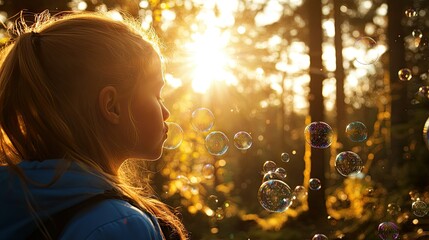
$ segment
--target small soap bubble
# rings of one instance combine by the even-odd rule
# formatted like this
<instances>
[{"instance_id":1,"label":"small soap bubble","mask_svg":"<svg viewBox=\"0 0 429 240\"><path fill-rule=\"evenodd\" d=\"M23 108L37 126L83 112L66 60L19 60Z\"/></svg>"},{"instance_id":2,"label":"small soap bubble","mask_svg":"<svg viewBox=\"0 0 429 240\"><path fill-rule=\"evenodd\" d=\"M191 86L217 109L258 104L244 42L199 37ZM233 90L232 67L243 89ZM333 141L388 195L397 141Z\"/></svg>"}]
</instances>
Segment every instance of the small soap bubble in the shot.
<instances>
[{"instance_id":1,"label":"small soap bubble","mask_svg":"<svg viewBox=\"0 0 429 240\"><path fill-rule=\"evenodd\" d=\"M218 207L215 212L215 216L216 220L218 220L219 221L224 219L225 213L223 208L222 207Z\"/></svg>"},{"instance_id":2,"label":"small soap bubble","mask_svg":"<svg viewBox=\"0 0 429 240\"><path fill-rule=\"evenodd\" d=\"M358 121L352 122L346 126L346 134L349 139L354 142L362 142L366 140L367 138L367 129L365 125L361 122Z\"/></svg>"},{"instance_id":3,"label":"small soap bubble","mask_svg":"<svg viewBox=\"0 0 429 240\"><path fill-rule=\"evenodd\" d=\"M292 192L289 186L285 182L278 180L271 180L263 182L258 191L258 200L262 207L268 211L273 212L282 212L288 209L292 202Z\"/></svg>"},{"instance_id":4,"label":"small soap bubble","mask_svg":"<svg viewBox=\"0 0 429 240\"><path fill-rule=\"evenodd\" d=\"M275 173L279 174L279 176L283 179L285 179L287 176L287 172L284 168L280 167L278 167L275 171Z\"/></svg>"},{"instance_id":5,"label":"small soap bubble","mask_svg":"<svg viewBox=\"0 0 429 240\"><path fill-rule=\"evenodd\" d=\"M363 162L359 156L355 153L351 151L346 151L339 153L336 158L335 165L336 170L342 175L346 177L352 174L360 173L363 168Z\"/></svg>"},{"instance_id":6,"label":"small soap bubble","mask_svg":"<svg viewBox=\"0 0 429 240\"><path fill-rule=\"evenodd\" d=\"M394 240L398 239L399 233L399 229L397 225L395 223L391 222L383 222L379 224L378 229L378 236L383 240Z\"/></svg>"},{"instance_id":7,"label":"small soap bubble","mask_svg":"<svg viewBox=\"0 0 429 240\"><path fill-rule=\"evenodd\" d=\"M218 131L214 131L207 135L205 139L205 144L206 148L210 154L217 156L221 156L227 152L229 145L228 147L229 140L226 135L222 132Z\"/></svg>"},{"instance_id":8,"label":"small soap bubble","mask_svg":"<svg viewBox=\"0 0 429 240\"><path fill-rule=\"evenodd\" d=\"M398 76L401 81L408 81L412 79L412 74L411 70L407 68L403 68L398 71Z\"/></svg>"},{"instance_id":9,"label":"small soap bubble","mask_svg":"<svg viewBox=\"0 0 429 240\"><path fill-rule=\"evenodd\" d=\"M429 118L428 118L425 123L423 129L423 138L427 148L429 149Z\"/></svg>"},{"instance_id":10,"label":"small soap bubble","mask_svg":"<svg viewBox=\"0 0 429 240\"><path fill-rule=\"evenodd\" d=\"M417 200L412 203L412 211L415 216L419 217L423 217L427 214L429 210L426 203L424 201L420 200Z\"/></svg>"},{"instance_id":11,"label":"small soap bubble","mask_svg":"<svg viewBox=\"0 0 429 240\"><path fill-rule=\"evenodd\" d=\"M398 216L401 211L401 209L399 205L395 203L389 203L387 207L387 213L392 216Z\"/></svg>"},{"instance_id":12,"label":"small soap bubble","mask_svg":"<svg viewBox=\"0 0 429 240\"><path fill-rule=\"evenodd\" d=\"M417 11L411 8L410 8L406 10L405 9L405 14L406 16L411 18L412 17L416 17L417 15Z\"/></svg>"},{"instance_id":13,"label":"small soap bubble","mask_svg":"<svg viewBox=\"0 0 429 240\"><path fill-rule=\"evenodd\" d=\"M189 188L191 184L190 180L185 176L184 175L180 175L178 176L177 176L176 180L176 184L177 188L183 191L185 191L189 190Z\"/></svg>"},{"instance_id":14,"label":"small soap bubble","mask_svg":"<svg viewBox=\"0 0 429 240\"><path fill-rule=\"evenodd\" d=\"M421 30L417 29L416 29L412 31L412 36L416 38L422 38L423 35Z\"/></svg>"},{"instance_id":15,"label":"small soap bubble","mask_svg":"<svg viewBox=\"0 0 429 240\"><path fill-rule=\"evenodd\" d=\"M299 201L306 199L308 195L308 193L305 187L300 185L296 186L293 192L293 195L294 199L301 200Z\"/></svg>"},{"instance_id":16,"label":"small soap bubble","mask_svg":"<svg viewBox=\"0 0 429 240\"><path fill-rule=\"evenodd\" d=\"M198 108L192 112L191 119L191 124L194 129L195 130L201 132L206 132L210 130L214 124L214 119L215 119L213 114L209 109L205 108Z\"/></svg>"},{"instance_id":17,"label":"small soap bubble","mask_svg":"<svg viewBox=\"0 0 429 240\"><path fill-rule=\"evenodd\" d=\"M315 234L312 239L313 240L328 240L327 236L323 234Z\"/></svg>"},{"instance_id":18,"label":"small soap bubble","mask_svg":"<svg viewBox=\"0 0 429 240\"><path fill-rule=\"evenodd\" d=\"M218 208L219 206L219 200L217 196L215 195L210 195L207 199L207 205L210 209L214 210Z\"/></svg>"},{"instance_id":19,"label":"small soap bubble","mask_svg":"<svg viewBox=\"0 0 429 240\"><path fill-rule=\"evenodd\" d=\"M428 99L429 99L429 86L421 86L418 91L418 94L422 97Z\"/></svg>"},{"instance_id":20,"label":"small soap bubble","mask_svg":"<svg viewBox=\"0 0 429 240\"><path fill-rule=\"evenodd\" d=\"M271 161L266 161L263 166L263 170L266 174L267 173L271 171L274 172L277 166L275 162Z\"/></svg>"},{"instance_id":21,"label":"small soap bubble","mask_svg":"<svg viewBox=\"0 0 429 240\"><path fill-rule=\"evenodd\" d=\"M370 37L361 37L355 42L354 46L356 50L356 61L360 63L360 64L367 65L371 64L377 61L379 57L380 54L377 48L377 42L373 39Z\"/></svg>"},{"instance_id":22,"label":"small soap bubble","mask_svg":"<svg viewBox=\"0 0 429 240\"><path fill-rule=\"evenodd\" d=\"M245 150L249 149L252 145L252 138L249 133L248 133L244 131L239 131L241 132L237 132L234 136L234 144L238 150Z\"/></svg>"},{"instance_id":23,"label":"small soap bubble","mask_svg":"<svg viewBox=\"0 0 429 240\"><path fill-rule=\"evenodd\" d=\"M283 182L283 178L277 173L272 171L268 171L270 172L265 173L263 177L262 182L264 182L270 180L282 180Z\"/></svg>"},{"instance_id":24,"label":"small soap bubble","mask_svg":"<svg viewBox=\"0 0 429 240\"><path fill-rule=\"evenodd\" d=\"M317 178L311 178L309 181L309 188L312 190L320 190L321 188L321 181Z\"/></svg>"},{"instance_id":25,"label":"small soap bubble","mask_svg":"<svg viewBox=\"0 0 429 240\"><path fill-rule=\"evenodd\" d=\"M304 131L306 142L312 146L310 147L317 148L326 148L330 146L332 142L333 135L333 131L332 129L327 123L323 122L313 122L306 126L306 127Z\"/></svg>"},{"instance_id":26,"label":"small soap bubble","mask_svg":"<svg viewBox=\"0 0 429 240\"><path fill-rule=\"evenodd\" d=\"M167 139L166 140L164 143L163 147L170 150L178 148L181 144L183 140L183 131L181 127L177 123L171 122L166 122L166 123L168 127Z\"/></svg>"},{"instance_id":27,"label":"small soap bubble","mask_svg":"<svg viewBox=\"0 0 429 240\"><path fill-rule=\"evenodd\" d=\"M209 179L213 178L215 170L215 167L211 164L205 164L202 169L202 176L203 174L204 178Z\"/></svg>"},{"instance_id":28,"label":"small soap bubble","mask_svg":"<svg viewBox=\"0 0 429 240\"><path fill-rule=\"evenodd\" d=\"M281 160L284 162L289 162L290 161L290 157L288 153L282 153L281 156Z\"/></svg>"}]
</instances>

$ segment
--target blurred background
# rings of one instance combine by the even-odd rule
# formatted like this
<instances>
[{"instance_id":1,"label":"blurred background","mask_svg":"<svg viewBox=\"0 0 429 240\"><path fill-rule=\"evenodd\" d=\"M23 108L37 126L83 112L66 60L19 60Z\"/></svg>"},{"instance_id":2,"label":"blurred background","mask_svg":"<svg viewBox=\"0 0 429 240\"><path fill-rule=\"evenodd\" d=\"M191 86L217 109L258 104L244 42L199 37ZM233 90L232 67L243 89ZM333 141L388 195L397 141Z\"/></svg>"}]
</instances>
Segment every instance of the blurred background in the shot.
<instances>
[{"instance_id":1,"label":"blurred background","mask_svg":"<svg viewBox=\"0 0 429 240\"><path fill-rule=\"evenodd\" d=\"M156 195L165 202L178 209L192 239L319 239L396 239L429 239L429 158L428 141L429 91L429 1L419 0L176 0L0 0L0 45L11 40L7 31L23 9L27 16L47 10L52 14L66 10L106 12L119 21L127 14L137 18L144 29L153 28L160 38L166 67L163 96L171 114L170 120L181 127L170 133L171 142L158 162L152 162L138 173L138 177L150 181Z\"/></svg>"}]
</instances>

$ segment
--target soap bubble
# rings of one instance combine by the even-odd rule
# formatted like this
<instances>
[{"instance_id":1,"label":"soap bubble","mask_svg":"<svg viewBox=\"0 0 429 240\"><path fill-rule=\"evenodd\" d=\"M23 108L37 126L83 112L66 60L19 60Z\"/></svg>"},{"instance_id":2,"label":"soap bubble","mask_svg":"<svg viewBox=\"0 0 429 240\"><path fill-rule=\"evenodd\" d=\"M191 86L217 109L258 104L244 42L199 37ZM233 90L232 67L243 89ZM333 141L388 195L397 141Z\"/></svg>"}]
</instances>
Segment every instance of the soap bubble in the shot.
<instances>
[{"instance_id":1,"label":"soap bubble","mask_svg":"<svg viewBox=\"0 0 429 240\"><path fill-rule=\"evenodd\" d=\"M309 181L309 188L312 190L320 190L321 188L321 181L317 178L311 178Z\"/></svg>"},{"instance_id":2,"label":"soap bubble","mask_svg":"<svg viewBox=\"0 0 429 240\"><path fill-rule=\"evenodd\" d=\"M425 123L423 130L423 138L427 148L429 149L429 118L428 118Z\"/></svg>"},{"instance_id":3,"label":"soap bubble","mask_svg":"<svg viewBox=\"0 0 429 240\"><path fill-rule=\"evenodd\" d=\"M417 200L412 203L412 211L415 216L419 217L423 217L427 214L429 210L426 203L424 201L420 200Z\"/></svg>"},{"instance_id":4,"label":"soap bubble","mask_svg":"<svg viewBox=\"0 0 429 240\"><path fill-rule=\"evenodd\" d=\"M210 209L214 210L218 208L219 206L219 200L217 196L215 195L210 195L207 199L207 205Z\"/></svg>"},{"instance_id":5,"label":"soap bubble","mask_svg":"<svg viewBox=\"0 0 429 240\"><path fill-rule=\"evenodd\" d=\"M405 13L406 16L411 18L412 17L416 17L417 15L417 13L414 9L410 8L406 10Z\"/></svg>"},{"instance_id":6,"label":"soap bubble","mask_svg":"<svg viewBox=\"0 0 429 240\"><path fill-rule=\"evenodd\" d=\"M234 135L234 144L238 150L245 150L249 149L252 145L252 138L249 133L242 131L238 132Z\"/></svg>"},{"instance_id":7,"label":"soap bubble","mask_svg":"<svg viewBox=\"0 0 429 240\"><path fill-rule=\"evenodd\" d=\"M215 216L216 220L220 221L220 220L224 219L225 213L222 207L218 207L215 212Z\"/></svg>"},{"instance_id":8,"label":"soap bubble","mask_svg":"<svg viewBox=\"0 0 429 240\"><path fill-rule=\"evenodd\" d=\"M408 81L412 79L412 74L411 70L407 68L403 68L398 71L398 76L401 81Z\"/></svg>"},{"instance_id":9,"label":"soap bubble","mask_svg":"<svg viewBox=\"0 0 429 240\"><path fill-rule=\"evenodd\" d=\"M399 233L399 228L392 222L383 222L379 224L378 229L378 235L381 239L386 240L394 240L398 239Z\"/></svg>"},{"instance_id":10,"label":"soap bubble","mask_svg":"<svg viewBox=\"0 0 429 240\"><path fill-rule=\"evenodd\" d=\"M367 138L367 129L365 125L361 122L358 121L352 122L346 126L346 134L349 139L354 142L362 142L366 140Z\"/></svg>"},{"instance_id":11,"label":"soap bubble","mask_svg":"<svg viewBox=\"0 0 429 240\"><path fill-rule=\"evenodd\" d=\"M271 171L274 172L277 166L275 162L271 161L266 161L263 166L263 171L266 173Z\"/></svg>"},{"instance_id":12,"label":"soap bubble","mask_svg":"<svg viewBox=\"0 0 429 240\"><path fill-rule=\"evenodd\" d=\"M275 173L279 174L279 176L283 179L287 177L287 172L284 168L280 167L276 169L275 172Z\"/></svg>"},{"instance_id":13,"label":"soap bubble","mask_svg":"<svg viewBox=\"0 0 429 240\"><path fill-rule=\"evenodd\" d=\"M263 177L262 182L264 182L270 180L282 180L283 182L283 178L277 173L272 171L268 171L270 172L265 173Z\"/></svg>"},{"instance_id":14,"label":"soap bubble","mask_svg":"<svg viewBox=\"0 0 429 240\"><path fill-rule=\"evenodd\" d=\"M183 140L183 131L181 127L177 123L171 122L166 122L166 123L168 127L167 139L166 140L164 143L163 147L170 150L178 148L181 144Z\"/></svg>"},{"instance_id":15,"label":"soap bubble","mask_svg":"<svg viewBox=\"0 0 429 240\"><path fill-rule=\"evenodd\" d=\"M221 156L221 155L225 154L228 149L228 146L229 140L226 135L222 132L218 131L214 131L207 135L205 139L205 144L206 148L210 154L217 156Z\"/></svg>"},{"instance_id":16,"label":"soap bubble","mask_svg":"<svg viewBox=\"0 0 429 240\"><path fill-rule=\"evenodd\" d=\"M395 203L389 203L387 207L387 213L392 216L398 216L401 211L401 209L399 205Z\"/></svg>"},{"instance_id":17,"label":"soap bubble","mask_svg":"<svg viewBox=\"0 0 429 240\"><path fill-rule=\"evenodd\" d=\"M312 146L310 147L317 148L326 148L330 146L332 142L333 132L332 128L326 123L324 122L312 122L311 124L307 125L304 131L306 142Z\"/></svg>"},{"instance_id":18,"label":"soap bubble","mask_svg":"<svg viewBox=\"0 0 429 240\"><path fill-rule=\"evenodd\" d=\"M428 99L429 99L429 86L421 86L419 89L418 94L422 97Z\"/></svg>"},{"instance_id":19,"label":"soap bubble","mask_svg":"<svg viewBox=\"0 0 429 240\"><path fill-rule=\"evenodd\" d=\"M328 240L327 236L323 234L315 234L312 239L313 240Z\"/></svg>"},{"instance_id":20,"label":"soap bubble","mask_svg":"<svg viewBox=\"0 0 429 240\"><path fill-rule=\"evenodd\" d=\"M191 184L190 180L185 176L184 175L180 175L178 176L177 176L175 185L176 185L177 188L183 191L185 191L189 190L189 188Z\"/></svg>"},{"instance_id":21,"label":"soap bubble","mask_svg":"<svg viewBox=\"0 0 429 240\"><path fill-rule=\"evenodd\" d=\"M308 195L308 193L305 187L300 185L296 186L293 192L293 195L294 199L300 200L300 201L305 199Z\"/></svg>"},{"instance_id":22,"label":"soap bubble","mask_svg":"<svg viewBox=\"0 0 429 240\"><path fill-rule=\"evenodd\" d=\"M215 170L215 167L211 164L205 164L202 169L202 174L206 179L210 179L213 178Z\"/></svg>"},{"instance_id":23,"label":"soap bubble","mask_svg":"<svg viewBox=\"0 0 429 240\"><path fill-rule=\"evenodd\" d=\"M284 162L289 162L290 158L288 153L282 153L281 156L281 160Z\"/></svg>"},{"instance_id":24,"label":"soap bubble","mask_svg":"<svg viewBox=\"0 0 429 240\"><path fill-rule=\"evenodd\" d=\"M273 212L282 212L289 208L292 203L292 193L290 188L285 182L278 180L271 180L263 182L258 191L258 199L262 207L268 211Z\"/></svg>"},{"instance_id":25,"label":"soap bubble","mask_svg":"<svg viewBox=\"0 0 429 240\"><path fill-rule=\"evenodd\" d=\"M201 132L205 132L210 130L214 124L214 119L215 119L213 114L209 109L205 108L198 108L192 112L191 120L191 124L194 129L195 130Z\"/></svg>"},{"instance_id":26,"label":"soap bubble","mask_svg":"<svg viewBox=\"0 0 429 240\"><path fill-rule=\"evenodd\" d=\"M371 64L377 61L379 57L379 52L377 48L377 42L373 39L369 37L361 37L355 42L354 46L356 50L356 61L360 63L360 64L367 65Z\"/></svg>"},{"instance_id":27,"label":"soap bubble","mask_svg":"<svg viewBox=\"0 0 429 240\"><path fill-rule=\"evenodd\" d=\"M348 176L352 174L359 173L360 173L363 167L363 162L359 156L355 153L351 151L346 151L339 153L336 158L335 165L337 171L342 175L347 177Z\"/></svg>"}]
</instances>

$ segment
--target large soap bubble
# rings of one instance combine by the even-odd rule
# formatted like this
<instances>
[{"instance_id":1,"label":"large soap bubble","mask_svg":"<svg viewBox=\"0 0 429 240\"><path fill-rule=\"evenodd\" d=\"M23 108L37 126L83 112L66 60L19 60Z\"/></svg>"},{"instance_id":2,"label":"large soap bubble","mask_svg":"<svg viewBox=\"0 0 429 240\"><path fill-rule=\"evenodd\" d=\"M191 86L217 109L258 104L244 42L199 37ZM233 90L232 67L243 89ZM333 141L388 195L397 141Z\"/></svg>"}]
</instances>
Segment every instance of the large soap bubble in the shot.
<instances>
[{"instance_id":1,"label":"large soap bubble","mask_svg":"<svg viewBox=\"0 0 429 240\"><path fill-rule=\"evenodd\" d=\"M292 197L293 197L291 189L285 182L278 180L270 180L262 183L259 189L258 194L258 199L262 207L268 211L273 212L282 212L288 209L292 203Z\"/></svg>"},{"instance_id":2,"label":"large soap bubble","mask_svg":"<svg viewBox=\"0 0 429 240\"><path fill-rule=\"evenodd\" d=\"M226 135L222 132L218 131L214 131L207 135L205 139L205 144L206 148L210 154L217 156L220 156L226 153L229 147L228 145L229 141L229 140Z\"/></svg>"},{"instance_id":3,"label":"large soap bubble","mask_svg":"<svg viewBox=\"0 0 429 240\"><path fill-rule=\"evenodd\" d=\"M179 147L183 140L183 131L181 127L177 123L171 122L166 122L168 129L167 138L163 146L166 149L175 149Z\"/></svg>"},{"instance_id":4,"label":"large soap bubble","mask_svg":"<svg viewBox=\"0 0 429 240\"><path fill-rule=\"evenodd\" d=\"M333 131L332 129L327 123L323 122L313 122L306 126L306 127L304 131L306 142L310 144L312 148L327 148L331 145L333 136Z\"/></svg>"},{"instance_id":5,"label":"large soap bubble","mask_svg":"<svg viewBox=\"0 0 429 240\"><path fill-rule=\"evenodd\" d=\"M234 136L234 144L238 150L245 150L249 149L252 145L252 138L249 133L248 133L244 131L239 131L241 132L237 132Z\"/></svg>"},{"instance_id":6,"label":"large soap bubble","mask_svg":"<svg viewBox=\"0 0 429 240\"><path fill-rule=\"evenodd\" d=\"M347 177L348 176L352 174L360 173L363 168L363 162L359 156L355 153L351 151L345 151L340 153L339 153L336 158L335 165L336 170L342 175Z\"/></svg>"},{"instance_id":7,"label":"large soap bubble","mask_svg":"<svg viewBox=\"0 0 429 240\"><path fill-rule=\"evenodd\" d=\"M347 125L346 130L346 134L349 139L354 142L362 142L366 140L367 138L367 129L365 125L361 122L357 121L354 121Z\"/></svg>"},{"instance_id":8,"label":"large soap bubble","mask_svg":"<svg viewBox=\"0 0 429 240\"><path fill-rule=\"evenodd\" d=\"M395 223L391 222L383 222L379 224L378 229L378 234L381 239L386 240L394 240L398 239L399 233L399 229L397 225Z\"/></svg>"},{"instance_id":9,"label":"large soap bubble","mask_svg":"<svg viewBox=\"0 0 429 240\"><path fill-rule=\"evenodd\" d=\"M328 240L327 236L323 234L315 234L312 239L313 240Z\"/></svg>"},{"instance_id":10,"label":"large soap bubble","mask_svg":"<svg viewBox=\"0 0 429 240\"><path fill-rule=\"evenodd\" d=\"M415 216L419 217L423 217L427 214L429 210L426 203L424 201L420 200L417 200L412 203L412 211Z\"/></svg>"},{"instance_id":11,"label":"large soap bubble","mask_svg":"<svg viewBox=\"0 0 429 240\"><path fill-rule=\"evenodd\" d=\"M199 108L195 110L194 110L191 117L191 124L194 129L195 130L201 132L205 132L210 130L214 124L214 119L215 119L213 114L209 109L205 108Z\"/></svg>"},{"instance_id":12,"label":"large soap bubble","mask_svg":"<svg viewBox=\"0 0 429 240\"><path fill-rule=\"evenodd\" d=\"M360 63L361 64L368 65L373 63L377 61L380 55L380 53L377 48L377 42L373 39L370 37L361 37L355 42L354 46L356 50L356 61Z\"/></svg>"}]
</instances>

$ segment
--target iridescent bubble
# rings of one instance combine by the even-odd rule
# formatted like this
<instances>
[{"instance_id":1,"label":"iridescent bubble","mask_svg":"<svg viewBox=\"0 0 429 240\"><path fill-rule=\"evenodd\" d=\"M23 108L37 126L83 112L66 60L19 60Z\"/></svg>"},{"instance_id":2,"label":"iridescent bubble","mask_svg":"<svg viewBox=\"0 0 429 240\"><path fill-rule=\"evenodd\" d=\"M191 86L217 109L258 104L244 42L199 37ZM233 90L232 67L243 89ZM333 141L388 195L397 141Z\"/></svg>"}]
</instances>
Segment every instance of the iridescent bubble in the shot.
<instances>
[{"instance_id":1,"label":"iridescent bubble","mask_svg":"<svg viewBox=\"0 0 429 240\"><path fill-rule=\"evenodd\" d=\"M202 174L206 179L210 179L213 178L215 170L215 167L211 164L205 164L202 169Z\"/></svg>"},{"instance_id":2,"label":"iridescent bubble","mask_svg":"<svg viewBox=\"0 0 429 240\"><path fill-rule=\"evenodd\" d=\"M407 68L403 68L398 71L398 76L401 81L408 81L412 79L412 74L411 70Z\"/></svg>"},{"instance_id":3,"label":"iridescent bubble","mask_svg":"<svg viewBox=\"0 0 429 240\"><path fill-rule=\"evenodd\" d=\"M190 180L185 176L183 175L179 175L178 177L177 175L175 186L176 184L177 188L183 191L185 191L189 190L189 188L191 184Z\"/></svg>"},{"instance_id":4,"label":"iridescent bubble","mask_svg":"<svg viewBox=\"0 0 429 240\"><path fill-rule=\"evenodd\" d=\"M209 109L205 108L199 108L195 110L194 110L191 117L191 124L194 129L195 130L201 132L205 132L210 130L214 124L214 119L215 119L213 114Z\"/></svg>"},{"instance_id":5,"label":"iridescent bubble","mask_svg":"<svg viewBox=\"0 0 429 240\"><path fill-rule=\"evenodd\" d=\"M395 203L389 203L387 207L387 213L392 216L398 216L401 211L401 209L399 205Z\"/></svg>"},{"instance_id":6,"label":"iridescent bubble","mask_svg":"<svg viewBox=\"0 0 429 240\"><path fill-rule=\"evenodd\" d=\"M373 63L377 61L379 57L380 54L377 48L377 42L373 39L370 37L361 37L355 42L354 46L356 50L356 61L360 63L361 64L368 65Z\"/></svg>"},{"instance_id":7,"label":"iridescent bubble","mask_svg":"<svg viewBox=\"0 0 429 240\"><path fill-rule=\"evenodd\" d=\"M163 147L170 150L178 148L181 144L183 140L183 131L181 127L177 123L171 122L166 122L166 123L168 127L167 139L165 141Z\"/></svg>"},{"instance_id":8,"label":"iridescent bubble","mask_svg":"<svg viewBox=\"0 0 429 240\"><path fill-rule=\"evenodd\" d=\"M276 168L275 173L279 174L279 176L283 179L285 179L287 176L287 172L284 168L280 167L278 168Z\"/></svg>"},{"instance_id":9,"label":"iridescent bubble","mask_svg":"<svg viewBox=\"0 0 429 240\"><path fill-rule=\"evenodd\" d=\"M304 131L306 142L312 146L310 147L317 148L326 148L330 146L332 142L333 135L333 131L332 129L327 123L323 122L313 122L306 126L306 127Z\"/></svg>"},{"instance_id":10,"label":"iridescent bubble","mask_svg":"<svg viewBox=\"0 0 429 240\"><path fill-rule=\"evenodd\" d=\"M217 209L219 206L219 200L217 196L215 195L210 195L207 199L207 206L213 210Z\"/></svg>"},{"instance_id":11,"label":"iridescent bubble","mask_svg":"<svg viewBox=\"0 0 429 240\"><path fill-rule=\"evenodd\" d=\"M417 15L417 13L414 9L410 8L406 10L405 9L405 14L406 16L411 18L412 17L418 16Z\"/></svg>"},{"instance_id":12,"label":"iridescent bubble","mask_svg":"<svg viewBox=\"0 0 429 240\"><path fill-rule=\"evenodd\" d=\"M416 29L412 31L412 36L416 38L422 38L423 35L421 30L417 29Z\"/></svg>"},{"instance_id":13,"label":"iridescent bubble","mask_svg":"<svg viewBox=\"0 0 429 240\"><path fill-rule=\"evenodd\" d=\"M249 133L248 133L244 131L239 131L241 132L237 132L234 136L234 144L238 150L245 150L249 149L252 145L252 138Z\"/></svg>"},{"instance_id":14,"label":"iridescent bubble","mask_svg":"<svg viewBox=\"0 0 429 240\"><path fill-rule=\"evenodd\" d=\"M225 213L223 208L222 207L218 207L215 212L215 216L216 220L220 221L220 220L224 219Z\"/></svg>"},{"instance_id":15,"label":"iridescent bubble","mask_svg":"<svg viewBox=\"0 0 429 240\"><path fill-rule=\"evenodd\" d=\"M283 178L277 173L272 171L268 171L270 172L265 173L263 177L262 182L264 182L270 180L282 180L283 182Z\"/></svg>"},{"instance_id":16,"label":"iridescent bubble","mask_svg":"<svg viewBox=\"0 0 429 240\"><path fill-rule=\"evenodd\" d=\"M289 154L287 153L282 153L281 156L281 160L284 162L289 162L290 158Z\"/></svg>"},{"instance_id":17,"label":"iridescent bubble","mask_svg":"<svg viewBox=\"0 0 429 240\"><path fill-rule=\"evenodd\" d=\"M424 201L420 200L417 200L412 203L412 211L415 216L419 217L423 217L427 214L429 210L426 203Z\"/></svg>"},{"instance_id":18,"label":"iridescent bubble","mask_svg":"<svg viewBox=\"0 0 429 240\"><path fill-rule=\"evenodd\" d=\"M308 193L305 187L300 185L299 185L297 186L296 186L293 192L294 199L300 200L300 201L305 199L306 197L307 199Z\"/></svg>"},{"instance_id":19,"label":"iridescent bubble","mask_svg":"<svg viewBox=\"0 0 429 240\"><path fill-rule=\"evenodd\" d=\"M399 229L396 224L395 224L392 222L383 222L379 224L378 229L378 235L381 239L386 240L394 240L398 239L399 233Z\"/></svg>"},{"instance_id":20,"label":"iridescent bubble","mask_svg":"<svg viewBox=\"0 0 429 240\"><path fill-rule=\"evenodd\" d=\"M218 131L214 131L207 135L205 139L205 144L206 148L210 154L217 156L221 156L221 155L225 154L228 149L228 146L229 140L226 135L222 132Z\"/></svg>"},{"instance_id":21,"label":"iridescent bubble","mask_svg":"<svg viewBox=\"0 0 429 240\"><path fill-rule=\"evenodd\" d=\"M423 130L423 138L427 148L429 149L429 116L425 123Z\"/></svg>"},{"instance_id":22,"label":"iridescent bubble","mask_svg":"<svg viewBox=\"0 0 429 240\"><path fill-rule=\"evenodd\" d=\"M267 173L271 171L274 172L277 166L275 162L271 161L266 161L263 166L263 170L266 174Z\"/></svg>"},{"instance_id":23,"label":"iridescent bubble","mask_svg":"<svg viewBox=\"0 0 429 240\"><path fill-rule=\"evenodd\" d=\"M421 97L429 99L429 86L421 86L419 89L418 93Z\"/></svg>"},{"instance_id":24,"label":"iridescent bubble","mask_svg":"<svg viewBox=\"0 0 429 240\"><path fill-rule=\"evenodd\" d=\"M315 234L312 239L313 240L328 240L327 236L323 234Z\"/></svg>"},{"instance_id":25,"label":"iridescent bubble","mask_svg":"<svg viewBox=\"0 0 429 240\"><path fill-rule=\"evenodd\" d=\"M292 192L289 186L285 182L278 180L271 180L263 182L258 191L258 200L262 207L268 211L273 212L282 212L288 209L292 202Z\"/></svg>"},{"instance_id":26,"label":"iridescent bubble","mask_svg":"<svg viewBox=\"0 0 429 240\"><path fill-rule=\"evenodd\" d=\"M354 142L362 142L366 140L367 138L367 129L365 125L361 122L358 121L352 122L346 126L346 134L349 139Z\"/></svg>"},{"instance_id":27,"label":"iridescent bubble","mask_svg":"<svg viewBox=\"0 0 429 240\"><path fill-rule=\"evenodd\" d=\"M312 190L320 190L321 188L321 181L317 178L311 178L309 181L309 188Z\"/></svg>"},{"instance_id":28,"label":"iridescent bubble","mask_svg":"<svg viewBox=\"0 0 429 240\"><path fill-rule=\"evenodd\" d=\"M337 171L342 175L346 177L352 174L360 173L363 168L363 162L359 156L355 153L351 151L346 151L339 153L336 158L335 165Z\"/></svg>"}]
</instances>

